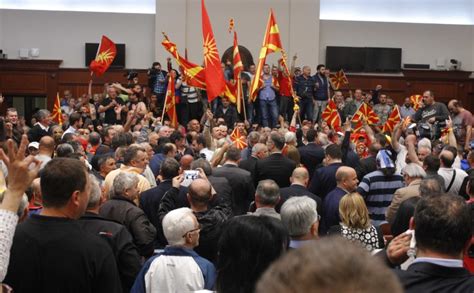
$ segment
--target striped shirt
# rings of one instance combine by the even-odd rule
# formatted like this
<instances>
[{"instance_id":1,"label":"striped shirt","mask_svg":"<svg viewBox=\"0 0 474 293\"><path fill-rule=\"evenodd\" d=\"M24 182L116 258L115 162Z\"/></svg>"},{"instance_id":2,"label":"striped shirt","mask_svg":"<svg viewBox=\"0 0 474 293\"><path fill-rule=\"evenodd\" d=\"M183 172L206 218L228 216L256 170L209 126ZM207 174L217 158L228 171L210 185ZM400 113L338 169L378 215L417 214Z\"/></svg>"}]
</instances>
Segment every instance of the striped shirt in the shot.
<instances>
[{"instance_id":1,"label":"striped shirt","mask_svg":"<svg viewBox=\"0 0 474 293\"><path fill-rule=\"evenodd\" d=\"M364 198L369 212L370 217L375 227L385 222L385 214L386 210L391 203L393 195L397 189L404 187L403 177L399 174L395 174L391 176L385 176L379 169L364 176L357 189L357 192L361 194Z\"/></svg>"}]
</instances>

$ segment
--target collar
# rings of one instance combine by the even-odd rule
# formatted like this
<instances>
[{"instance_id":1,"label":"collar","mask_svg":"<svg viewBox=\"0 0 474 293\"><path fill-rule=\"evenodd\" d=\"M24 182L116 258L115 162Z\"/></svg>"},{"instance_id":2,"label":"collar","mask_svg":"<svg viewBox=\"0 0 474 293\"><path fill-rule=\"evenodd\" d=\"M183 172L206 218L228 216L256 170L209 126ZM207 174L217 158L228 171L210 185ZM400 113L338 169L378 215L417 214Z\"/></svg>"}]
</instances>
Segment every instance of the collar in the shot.
<instances>
[{"instance_id":1,"label":"collar","mask_svg":"<svg viewBox=\"0 0 474 293\"><path fill-rule=\"evenodd\" d=\"M131 172L135 173L139 175L143 173L145 171L140 168L129 166L123 164L120 166L120 170L126 172Z\"/></svg>"},{"instance_id":2,"label":"collar","mask_svg":"<svg viewBox=\"0 0 474 293\"><path fill-rule=\"evenodd\" d=\"M441 266L453 268L462 268L463 266L463 261L458 259L446 259L438 258L424 257L420 257L415 259L412 263L412 264L419 263L429 263Z\"/></svg>"},{"instance_id":3,"label":"collar","mask_svg":"<svg viewBox=\"0 0 474 293\"><path fill-rule=\"evenodd\" d=\"M232 167L238 167L238 164L233 162L225 162L227 163L223 164L223 166Z\"/></svg>"},{"instance_id":4,"label":"collar","mask_svg":"<svg viewBox=\"0 0 474 293\"><path fill-rule=\"evenodd\" d=\"M315 240L295 240L291 239L289 245L290 248L292 248L296 249L308 244Z\"/></svg>"},{"instance_id":5,"label":"collar","mask_svg":"<svg viewBox=\"0 0 474 293\"><path fill-rule=\"evenodd\" d=\"M48 131L49 130L49 126L44 126L42 123L38 122L36 124L37 126L38 124L40 128L46 131Z\"/></svg>"},{"instance_id":6,"label":"collar","mask_svg":"<svg viewBox=\"0 0 474 293\"><path fill-rule=\"evenodd\" d=\"M137 205L131 200L121 195L115 195L110 199L113 200L117 200L126 201L134 205L135 206Z\"/></svg>"},{"instance_id":7,"label":"collar","mask_svg":"<svg viewBox=\"0 0 474 293\"><path fill-rule=\"evenodd\" d=\"M415 180L411 182L408 186L411 186L420 185L422 180L420 179L415 179Z\"/></svg>"}]
</instances>

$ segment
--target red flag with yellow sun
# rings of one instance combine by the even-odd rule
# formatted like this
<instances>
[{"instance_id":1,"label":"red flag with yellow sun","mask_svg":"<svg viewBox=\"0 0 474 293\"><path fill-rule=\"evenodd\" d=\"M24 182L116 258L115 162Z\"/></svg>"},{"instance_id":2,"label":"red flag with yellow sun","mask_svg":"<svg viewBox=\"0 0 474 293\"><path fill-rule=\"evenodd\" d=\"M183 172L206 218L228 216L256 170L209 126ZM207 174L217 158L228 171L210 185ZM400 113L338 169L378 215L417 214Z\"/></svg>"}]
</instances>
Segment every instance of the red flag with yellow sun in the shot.
<instances>
[{"instance_id":1,"label":"red flag with yellow sun","mask_svg":"<svg viewBox=\"0 0 474 293\"><path fill-rule=\"evenodd\" d=\"M51 112L51 116L52 120L60 125L64 124L63 123L62 111L61 109L59 93L58 92L53 106L53 110Z\"/></svg>"},{"instance_id":2,"label":"red flag with yellow sun","mask_svg":"<svg viewBox=\"0 0 474 293\"><path fill-rule=\"evenodd\" d=\"M238 127L235 127L233 131L230 136L231 141L233 142L235 146L241 150L247 147L246 137L241 133Z\"/></svg>"},{"instance_id":3,"label":"red flag with yellow sun","mask_svg":"<svg viewBox=\"0 0 474 293\"><path fill-rule=\"evenodd\" d=\"M204 61L204 70L206 82L206 88L207 92L208 100L211 101L223 93L226 85L219 55L216 43L207 11L205 5L204 0L201 0L202 14L203 47Z\"/></svg>"},{"instance_id":4,"label":"red flag with yellow sun","mask_svg":"<svg viewBox=\"0 0 474 293\"><path fill-rule=\"evenodd\" d=\"M101 42L95 59L91 62L89 67L92 72L99 76L103 75L108 69L113 62L117 52L115 43L105 36L102 36Z\"/></svg>"}]
</instances>

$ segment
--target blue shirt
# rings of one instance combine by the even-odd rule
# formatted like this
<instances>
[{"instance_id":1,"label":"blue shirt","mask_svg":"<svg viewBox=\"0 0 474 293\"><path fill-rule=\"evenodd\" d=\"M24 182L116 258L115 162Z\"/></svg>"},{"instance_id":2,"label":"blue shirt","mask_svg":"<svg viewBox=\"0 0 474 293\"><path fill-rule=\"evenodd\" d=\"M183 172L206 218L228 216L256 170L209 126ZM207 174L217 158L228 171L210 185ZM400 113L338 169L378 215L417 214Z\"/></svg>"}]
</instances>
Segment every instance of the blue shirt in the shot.
<instances>
[{"instance_id":1,"label":"blue shirt","mask_svg":"<svg viewBox=\"0 0 474 293\"><path fill-rule=\"evenodd\" d=\"M270 76L267 78L265 78L265 74L262 78L263 78L264 86L260 92L259 96L260 98L260 100L267 101L271 101L275 99L275 92L273 88L272 87L272 76Z\"/></svg>"},{"instance_id":2,"label":"blue shirt","mask_svg":"<svg viewBox=\"0 0 474 293\"><path fill-rule=\"evenodd\" d=\"M166 77L163 72L163 71L160 70L156 76L156 79L155 84L153 90L154 93L161 94L165 94L167 86Z\"/></svg>"}]
</instances>

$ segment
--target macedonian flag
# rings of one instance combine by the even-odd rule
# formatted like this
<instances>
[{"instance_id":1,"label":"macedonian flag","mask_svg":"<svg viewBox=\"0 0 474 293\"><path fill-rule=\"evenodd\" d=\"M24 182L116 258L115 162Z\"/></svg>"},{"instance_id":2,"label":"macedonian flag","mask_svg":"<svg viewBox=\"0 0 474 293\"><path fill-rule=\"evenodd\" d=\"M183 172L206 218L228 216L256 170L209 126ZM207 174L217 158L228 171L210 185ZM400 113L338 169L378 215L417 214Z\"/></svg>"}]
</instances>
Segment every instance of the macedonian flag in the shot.
<instances>
[{"instance_id":1,"label":"macedonian flag","mask_svg":"<svg viewBox=\"0 0 474 293\"><path fill-rule=\"evenodd\" d=\"M166 96L164 104L164 111L168 116L170 120L170 126L173 128L177 128L178 125L176 107L175 86L175 81L174 79L170 74L167 90Z\"/></svg>"},{"instance_id":2,"label":"macedonian flag","mask_svg":"<svg viewBox=\"0 0 474 293\"><path fill-rule=\"evenodd\" d=\"M98 76L100 76L105 73L110 66L112 64L117 52L115 43L105 36L102 36L101 42L95 59L90 63L90 70Z\"/></svg>"},{"instance_id":3,"label":"macedonian flag","mask_svg":"<svg viewBox=\"0 0 474 293\"><path fill-rule=\"evenodd\" d=\"M62 111L61 109L59 93L58 92L54 103L52 113L51 111L51 116L52 120L60 125L64 124L63 123Z\"/></svg>"},{"instance_id":4,"label":"macedonian flag","mask_svg":"<svg viewBox=\"0 0 474 293\"><path fill-rule=\"evenodd\" d=\"M373 110L367 103L362 103L359 107L359 108L356 112L352 118L352 122L357 124L357 126L361 122L366 121L368 125L373 124L377 124L380 120L378 116Z\"/></svg>"},{"instance_id":5,"label":"macedonian flag","mask_svg":"<svg viewBox=\"0 0 474 293\"><path fill-rule=\"evenodd\" d=\"M341 120L336 103L331 99L330 99L325 109L322 114L322 119L327 122L327 124L331 126L335 131L340 131L341 125Z\"/></svg>"},{"instance_id":6,"label":"macedonian flag","mask_svg":"<svg viewBox=\"0 0 474 293\"><path fill-rule=\"evenodd\" d=\"M383 126L382 131L383 133L387 132L391 133L393 130L396 124L397 124L401 121L401 117L398 105L395 105L387 120Z\"/></svg>"},{"instance_id":7,"label":"macedonian flag","mask_svg":"<svg viewBox=\"0 0 474 293\"><path fill-rule=\"evenodd\" d=\"M421 107L422 103L422 96L420 95L412 95L411 97L410 95L410 100L413 105L413 109L416 111Z\"/></svg>"},{"instance_id":8,"label":"macedonian flag","mask_svg":"<svg viewBox=\"0 0 474 293\"><path fill-rule=\"evenodd\" d=\"M247 147L246 137L241 133L238 127L235 127L233 131L230 136L231 141L233 142L235 146L241 150Z\"/></svg>"},{"instance_id":9,"label":"macedonian flag","mask_svg":"<svg viewBox=\"0 0 474 293\"><path fill-rule=\"evenodd\" d=\"M343 70L341 69L336 73L332 75L330 75L330 79L333 85L335 90L337 90L344 84L348 84L349 82Z\"/></svg>"},{"instance_id":10,"label":"macedonian flag","mask_svg":"<svg viewBox=\"0 0 474 293\"><path fill-rule=\"evenodd\" d=\"M208 100L211 101L223 93L225 89L226 84L225 83L224 74L221 65L220 58L217 47L209 17L205 5L204 0L201 0L202 16L203 45L204 65L204 70Z\"/></svg>"},{"instance_id":11,"label":"macedonian flag","mask_svg":"<svg viewBox=\"0 0 474 293\"><path fill-rule=\"evenodd\" d=\"M255 77L252 82L250 90L250 97L253 101L256 99L258 90L260 86L260 75L262 74L263 66L265 65L266 57L269 53L277 52L282 50L282 45L279 32L278 26L274 16L273 11L271 11L269 17L267 25L266 31L260 52L258 64L256 70Z\"/></svg>"}]
</instances>

